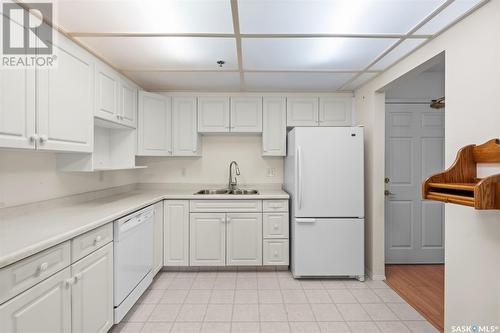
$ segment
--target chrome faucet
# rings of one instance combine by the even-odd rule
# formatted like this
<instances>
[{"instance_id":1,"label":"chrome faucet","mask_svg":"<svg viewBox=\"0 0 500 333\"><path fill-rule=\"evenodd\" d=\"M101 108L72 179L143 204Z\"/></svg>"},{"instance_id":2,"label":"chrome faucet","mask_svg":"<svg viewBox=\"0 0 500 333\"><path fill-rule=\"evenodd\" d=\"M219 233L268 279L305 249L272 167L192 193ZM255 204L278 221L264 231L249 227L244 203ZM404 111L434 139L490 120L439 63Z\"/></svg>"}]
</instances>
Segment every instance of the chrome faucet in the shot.
<instances>
[{"instance_id":1,"label":"chrome faucet","mask_svg":"<svg viewBox=\"0 0 500 333\"><path fill-rule=\"evenodd\" d=\"M230 164L229 169L229 178L228 187L230 190L234 190L237 189L237 179L235 175L233 180L233 164L235 167L235 173L238 177L240 174L240 172L239 167L236 161L232 161Z\"/></svg>"}]
</instances>

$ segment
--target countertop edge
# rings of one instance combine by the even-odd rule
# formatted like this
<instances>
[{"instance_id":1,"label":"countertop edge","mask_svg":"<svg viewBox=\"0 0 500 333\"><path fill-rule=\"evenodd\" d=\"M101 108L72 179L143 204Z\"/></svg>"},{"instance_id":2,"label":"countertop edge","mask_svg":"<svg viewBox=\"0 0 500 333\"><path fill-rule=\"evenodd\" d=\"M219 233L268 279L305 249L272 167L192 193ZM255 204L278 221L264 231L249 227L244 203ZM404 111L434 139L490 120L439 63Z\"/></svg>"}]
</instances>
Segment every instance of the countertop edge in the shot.
<instances>
[{"instance_id":1,"label":"countertop edge","mask_svg":"<svg viewBox=\"0 0 500 333\"><path fill-rule=\"evenodd\" d=\"M15 263L26 258L69 240L108 223L110 223L117 219L141 209L164 200L253 200L289 200L289 194L263 194L239 196L236 199L234 196L228 197L228 195L212 195L178 194L161 194L139 203L128 209L122 210L94 221L85 224L78 228L74 229L69 232L57 235L41 242L36 243L24 248L19 251L9 253L0 257L0 269Z\"/></svg>"}]
</instances>

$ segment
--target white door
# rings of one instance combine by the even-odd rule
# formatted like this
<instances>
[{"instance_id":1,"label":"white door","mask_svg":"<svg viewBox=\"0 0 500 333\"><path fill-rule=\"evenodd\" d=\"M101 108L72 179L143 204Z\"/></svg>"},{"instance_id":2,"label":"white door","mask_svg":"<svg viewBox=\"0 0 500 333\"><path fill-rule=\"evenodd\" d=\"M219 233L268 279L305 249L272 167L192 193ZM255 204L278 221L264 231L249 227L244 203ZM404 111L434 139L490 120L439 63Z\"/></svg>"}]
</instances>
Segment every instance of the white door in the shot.
<instances>
[{"instance_id":1,"label":"white door","mask_svg":"<svg viewBox=\"0 0 500 333\"><path fill-rule=\"evenodd\" d=\"M0 71L0 147L5 148L22 148L35 149L35 144L35 73L33 69L4 69Z\"/></svg>"},{"instance_id":2,"label":"white door","mask_svg":"<svg viewBox=\"0 0 500 333\"><path fill-rule=\"evenodd\" d=\"M95 78L95 103L96 107L95 112L95 116L100 118L109 120L115 122L120 122L120 115L118 103L119 101L119 78L116 72L112 69L105 65L100 63L96 63Z\"/></svg>"},{"instance_id":3,"label":"white door","mask_svg":"<svg viewBox=\"0 0 500 333\"><path fill-rule=\"evenodd\" d=\"M229 132L230 122L229 101L229 97L198 97L198 132L203 133L218 133Z\"/></svg>"},{"instance_id":4,"label":"white door","mask_svg":"<svg viewBox=\"0 0 500 333\"><path fill-rule=\"evenodd\" d=\"M139 116L138 125L138 151L137 155L148 156L172 156L172 123L171 98L162 95L141 91L139 94L139 108L138 112Z\"/></svg>"},{"instance_id":5,"label":"white door","mask_svg":"<svg viewBox=\"0 0 500 333\"><path fill-rule=\"evenodd\" d=\"M189 201L185 200L164 200L164 266L189 266Z\"/></svg>"},{"instance_id":6,"label":"white door","mask_svg":"<svg viewBox=\"0 0 500 333\"><path fill-rule=\"evenodd\" d=\"M363 150L363 127L303 127L294 129L295 135L294 149L296 169L294 181L295 185L293 210L296 217L340 217L344 218L355 217L364 217L364 173Z\"/></svg>"},{"instance_id":7,"label":"white door","mask_svg":"<svg viewBox=\"0 0 500 333\"><path fill-rule=\"evenodd\" d=\"M351 126L352 102L352 97L320 97L319 102L319 126Z\"/></svg>"},{"instance_id":8,"label":"white door","mask_svg":"<svg viewBox=\"0 0 500 333\"><path fill-rule=\"evenodd\" d=\"M262 136L263 148L263 156L286 156L286 100L282 97L265 97L263 100L263 132Z\"/></svg>"},{"instance_id":9,"label":"white door","mask_svg":"<svg viewBox=\"0 0 500 333\"><path fill-rule=\"evenodd\" d=\"M120 89L119 93L120 99L119 107L120 109L121 123L126 126L136 128L137 124L138 93L137 87L130 82L122 78L120 81Z\"/></svg>"},{"instance_id":10,"label":"white door","mask_svg":"<svg viewBox=\"0 0 500 333\"><path fill-rule=\"evenodd\" d=\"M226 213L190 213L190 266L225 266L225 255Z\"/></svg>"},{"instance_id":11,"label":"white door","mask_svg":"<svg viewBox=\"0 0 500 333\"><path fill-rule=\"evenodd\" d=\"M262 132L262 97L231 97L231 132L238 132L255 133Z\"/></svg>"},{"instance_id":12,"label":"white door","mask_svg":"<svg viewBox=\"0 0 500 333\"><path fill-rule=\"evenodd\" d=\"M196 97L174 97L172 102L173 106L173 112L172 116L173 122L173 156L200 156L199 137L197 129L197 101Z\"/></svg>"},{"instance_id":13,"label":"white door","mask_svg":"<svg viewBox=\"0 0 500 333\"><path fill-rule=\"evenodd\" d=\"M54 45L54 52L57 56L57 67L48 69L37 69L37 132L40 138L36 149L81 152L93 152L93 140L94 88L94 64L92 56L81 48L60 34L57 38L58 43Z\"/></svg>"},{"instance_id":14,"label":"white door","mask_svg":"<svg viewBox=\"0 0 500 333\"><path fill-rule=\"evenodd\" d=\"M319 111L318 106L318 97L287 97L287 127L304 126L318 126L318 115Z\"/></svg>"},{"instance_id":15,"label":"white door","mask_svg":"<svg viewBox=\"0 0 500 333\"><path fill-rule=\"evenodd\" d=\"M164 251L163 247L164 235L163 229L164 219L164 215L163 202L160 202L154 205L154 241L153 239L154 245L154 249L153 272L154 274L158 273L162 269L163 265L163 255Z\"/></svg>"},{"instance_id":16,"label":"white door","mask_svg":"<svg viewBox=\"0 0 500 333\"><path fill-rule=\"evenodd\" d=\"M227 256L226 265L262 265L262 213L227 213L226 224L227 222Z\"/></svg>"},{"instance_id":17,"label":"white door","mask_svg":"<svg viewBox=\"0 0 500 333\"><path fill-rule=\"evenodd\" d=\"M110 329L113 324L113 243L110 243L80 260L71 266L71 270L73 278L72 287L71 307L72 313L72 333L105 333Z\"/></svg>"},{"instance_id":18,"label":"white door","mask_svg":"<svg viewBox=\"0 0 500 333\"><path fill-rule=\"evenodd\" d=\"M386 104L386 166L385 239L386 249L385 253L386 263L444 263L444 204L436 201L421 200L421 183L430 175L444 169L444 109L432 109L426 104Z\"/></svg>"},{"instance_id":19,"label":"white door","mask_svg":"<svg viewBox=\"0 0 500 333\"><path fill-rule=\"evenodd\" d=\"M71 332L71 307L70 268L68 267L43 281L33 287L10 300L0 306L0 332L19 333L64 333Z\"/></svg>"}]
</instances>

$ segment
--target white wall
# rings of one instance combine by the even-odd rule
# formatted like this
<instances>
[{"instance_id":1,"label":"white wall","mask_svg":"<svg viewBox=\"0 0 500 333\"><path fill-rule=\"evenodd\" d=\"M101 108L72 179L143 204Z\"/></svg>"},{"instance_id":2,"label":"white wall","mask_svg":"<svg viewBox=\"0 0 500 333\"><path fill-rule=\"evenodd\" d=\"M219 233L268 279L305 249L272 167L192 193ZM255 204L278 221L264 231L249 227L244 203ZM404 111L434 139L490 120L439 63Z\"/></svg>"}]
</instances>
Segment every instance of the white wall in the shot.
<instances>
[{"instance_id":1,"label":"white wall","mask_svg":"<svg viewBox=\"0 0 500 333\"><path fill-rule=\"evenodd\" d=\"M386 99L419 100L429 101L429 105L432 99L443 97L445 94L445 77L444 72L425 72L410 77L399 82L386 91Z\"/></svg>"},{"instance_id":2,"label":"white wall","mask_svg":"<svg viewBox=\"0 0 500 333\"><path fill-rule=\"evenodd\" d=\"M373 275L384 275L384 196L384 159L379 157L384 155L384 93L376 92L402 75L444 51L446 59L446 105L445 138L446 164L451 165L459 148L470 143L481 143L500 135L500 39L497 34L500 29L500 1L491 1L473 14L368 83L355 92L359 122L367 127L366 143L367 157L366 163L367 177L367 264ZM500 285L497 280L500 275L500 211L477 211L469 207L447 204L445 218L445 330L450 333L452 325L469 325L475 323L481 325L500 325Z\"/></svg>"},{"instance_id":3,"label":"white wall","mask_svg":"<svg viewBox=\"0 0 500 333\"><path fill-rule=\"evenodd\" d=\"M238 178L240 184L283 183L283 157L262 157L262 135L231 135L212 135L202 136L202 157L137 157L137 165L145 165L149 167L140 171L140 181L152 183L189 183L212 184L226 184L228 180L228 168L231 161L235 160L239 165L241 174ZM267 177L267 168L274 168L276 172L276 177Z\"/></svg>"},{"instance_id":4,"label":"white wall","mask_svg":"<svg viewBox=\"0 0 500 333\"><path fill-rule=\"evenodd\" d=\"M55 153L26 151L0 151L0 208L55 198L59 197L117 186L136 183L138 179L138 171L122 171L91 173L73 173L57 172Z\"/></svg>"}]
</instances>

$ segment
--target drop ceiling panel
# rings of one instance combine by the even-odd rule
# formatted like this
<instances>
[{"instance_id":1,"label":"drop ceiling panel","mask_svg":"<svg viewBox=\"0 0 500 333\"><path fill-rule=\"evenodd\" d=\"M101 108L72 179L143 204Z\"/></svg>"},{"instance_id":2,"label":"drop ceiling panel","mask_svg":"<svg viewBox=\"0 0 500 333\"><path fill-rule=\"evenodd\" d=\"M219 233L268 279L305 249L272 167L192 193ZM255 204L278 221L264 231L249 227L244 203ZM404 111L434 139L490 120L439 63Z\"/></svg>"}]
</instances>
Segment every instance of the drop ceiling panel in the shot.
<instances>
[{"instance_id":1,"label":"drop ceiling panel","mask_svg":"<svg viewBox=\"0 0 500 333\"><path fill-rule=\"evenodd\" d=\"M365 67L387 48L395 43L397 39L371 38L278 38L260 39L246 38L242 40L243 69L258 70L347 70L351 71L360 70Z\"/></svg>"},{"instance_id":2,"label":"drop ceiling panel","mask_svg":"<svg viewBox=\"0 0 500 333\"><path fill-rule=\"evenodd\" d=\"M406 39L400 44L380 60L371 67L370 70L383 70L385 69L414 50L417 47L426 41L426 39Z\"/></svg>"},{"instance_id":3,"label":"drop ceiling panel","mask_svg":"<svg viewBox=\"0 0 500 333\"><path fill-rule=\"evenodd\" d=\"M123 72L146 90L193 91L236 91L240 90L239 72L150 72Z\"/></svg>"},{"instance_id":4,"label":"drop ceiling panel","mask_svg":"<svg viewBox=\"0 0 500 333\"><path fill-rule=\"evenodd\" d=\"M351 91L352 91L358 88L368 81L375 77L375 76L379 74L380 73L364 73L346 85L342 87L342 90Z\"/></svg>"},{"instance_id":5,"label":"drop ceiling panel","mask_svg":"<svg viewBox=\"0 0 500 333\"><path fill-rule=\"evenodd\" d=\"M237 69L236 41L232 38L205 38L183 37L79 37L80 41L117 68L128 70L189 69L218 69L217 60L222 59L226 62L224 69Z\"/></svg>"},{"instance_id":6,"label":"drop ceiling panel","mask_svg":"<svg viewBox=\"0 0 500 333\"><path fill-rule=\"evenodd\" d=\"M157 33L233 33L231 8L229 0L204 0L200 1L190 0L122 0L118 1L98 0L54 0L56 12L56 21L66 32L96 32Z\"/></svg>"},{"instance_id":7,"label":"drop ceiling panel","mask_svg":"<svg viewBox=\"0 0 500 333\"><path fill-rule=\"evenodd\" d=\"M446 27L475 6L485 1L482 0L456 0L445 9L416 32L416 34L433 34L437 33Z\"/></svg>"},{"instance_id":8,"label":"drop ceiling panel","mask_svg":"<svg viewBox=\"0 0 500 333\"><path fill-rule=\"evenodd\" d=\"M354 77L354 73L278 73L245 73L244 76L246 89L250 91L323 91L332 92L338 89L350 79Z\"/></svg>"},{"instance_id":9,"label":"drop ceiling panel","mask_svg":"<svg viewBox=\"0 0 500 333\"><path fill-rule=\"evenodd\" d=\"M378 34L382 33L389 34L405 34L445 1L443 0L406 0L402 1L388 0L283 0L276 1L261 0L238 0L240 29L241 33L258 33L262 34L277 33L341 33Z\"/></svg>"}]
</instances>

